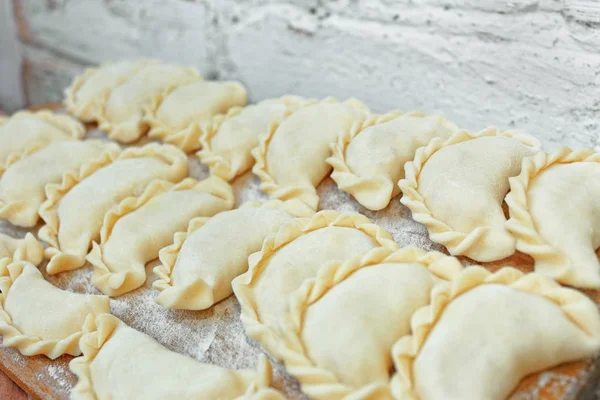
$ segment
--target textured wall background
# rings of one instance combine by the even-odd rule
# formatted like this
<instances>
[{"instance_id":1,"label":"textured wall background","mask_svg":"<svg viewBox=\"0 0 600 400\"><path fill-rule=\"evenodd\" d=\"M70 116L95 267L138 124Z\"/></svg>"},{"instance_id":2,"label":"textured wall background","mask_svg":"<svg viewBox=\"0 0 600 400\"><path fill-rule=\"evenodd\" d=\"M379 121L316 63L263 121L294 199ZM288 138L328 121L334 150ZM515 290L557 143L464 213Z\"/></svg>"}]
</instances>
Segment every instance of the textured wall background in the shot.
<instances>
[{"instance_id":1,"label":"textured wall background","mask_svg":"<svg viewBox=\"0 0 600 400\"><path fill-rule=\"evenodd\" d=\"M600 2L585 0L400 0L330 0L312 1L290 0L207 0L201 1L165 0L124 1L112 0L13 0L19 39L22 43L24 94L26 103L37 103L61 99L61 89L86 65L122 58L153 57L197 66L210 78L237 78L248 85L253 100L289 93L310 96L358 97L379 112L395 109L440 112L466 128L477 130L489 125L524 129L541 138L549 149L561 143L575 147L590 147L600 150L598 118L600 111ZM4 102L8 85L3 72L0 83L0 101Z\"/></svg>"},{"instance_id":2,"label":"textured wall background","mask_svg":"<svg viewBox=\"0 0 600 400\"><path fill-rule=\"evenodd\" d=\"M9 1L0 1L0 109L13 110L18 108L24 104L23 92L21 74L21 54L20 43L18 42L16 25L13 16L12 3Z\"/></svg>"}]
</instances>

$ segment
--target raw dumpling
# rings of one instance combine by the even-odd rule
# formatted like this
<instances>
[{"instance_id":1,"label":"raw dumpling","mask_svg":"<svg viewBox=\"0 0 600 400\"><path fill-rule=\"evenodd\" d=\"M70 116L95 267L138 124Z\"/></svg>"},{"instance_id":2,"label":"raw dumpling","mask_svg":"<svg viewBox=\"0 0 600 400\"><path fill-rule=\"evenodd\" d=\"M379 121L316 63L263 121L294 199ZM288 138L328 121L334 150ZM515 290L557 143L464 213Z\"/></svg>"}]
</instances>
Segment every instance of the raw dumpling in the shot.
<instances>
[{"instance_id":1,"label":"raw dumpling","mask_svg":"<svg viewBox=\"0 0 600 400\"><path fill-rule=\"evenodd\" d=\"M206 125L200 138L200 144L202 148L197 154L200 160L209 167L211 173L229 181L242 174L251 168L255 161L250 151L258 145L259 136L268 132L271 125L279 122L296 107L302 104L305 100L294 96L285 96L279 99L271 99L263 101L257 104L244 107L234 107L225 114L215 116L210 124Z\"/></svg>"},{"instance_id":2,"label":"raw dumpling","mask_svg":"<svg viewBox=\"0 0 600 400\"><path fill-rule=\"evenodd\" d=\"M51 143L37 152L21 159L8 167L0 179L0 218L5 218L16 226L31 227L35 226L39 218L38 213L39 208L46 198L45 189L46 184L60 182L64 173L77 169L82 165L99 156L106 147L105 142L95 140L87 141L70 140Z\"/></svg>"},{"instance_id":3,"label":"raw dumpling","mask_svg":"<svg viewBox=\"0 0 600 400\"><path fill-rule=\"evenodd\" d=\"M110 296L118 296L140 287L146 280L145 264L158 257L160 249L170 244L175 233L184 230L194 217L208 217L232 208L234 201L233 191L230 185L217 177L212 177L200 182L189 177L176 185L168 181L155 181L148 186L141 196L124 199L116 209L108 212L105 217L101 232L101 244L94 242L92 250L86 258L94 267L92 282L104 293Z\"/></svg>"},{"instance_id":4,"label":"raw dumpling","mask_svg":"<svg viewBox=\"0 0 600 400\"><path fill-rule=\"evenodd\" d=\"M397 399L442 400L504 400L526 375L594 355L600 348L600 317L596 305L585 295L575 290L563 288L553 280L534 273L525 275L514 268L505 267L492 274L480 266L467 268L450 283L442 283L433 289L429 305L417 311L411 321L413 336L405 336L394 345L392 352L397 373L392 380L392 392Z\"/></svg>"},{"instance_id":5,"label":"raw dumpling","mask_svg":"<svg viewBox=\"0 0 600 400\"><path fill-rule=\"evenodd\" d=\"M312 218L297 218L281 227L276 233L267 237L263 243L261 250L249 256L248 261L249 268L247 272L234 279L232 283L234 292L241 305L241 318L247 334L258 342L271 356L280 359L278 348L280 340L277 332L288 307L287 299L290 293L298 289L305 279L314 277L324 264L331 261L341 261L361 255L376 247L385 247L395 251L398 246L387 231L371 222L368 218L356 213L339 213L330 209L316 213Z\"/></svg>"},{"instance_id":6,"label":"raw dumpling","mask_svg":"<svg viewBox=\"0 0 600 400\"><path fill-rule=\"evenodd\" d=\"M146 119L150 126L149 136L177 146L186 152L197 150L200 146L199 139L204 125L209 124L215 115L225 113L232 107L245 105L247 101L247 91L240 83L232 81L226 82L204 81L200 80L184 85L177 85L154 97L152 105L148 111Z\"/></svg>"},{"instance_id":7,"label":"raw dumpling","mask_svg":"<svg viewBox=\"0 0 600 400\"><path fill-rule=\"evenodd\" d=\"M82 166L78 172L66 174L61 184L51 184L46 187L47 199L40 208L39 213L46 224L39 230L39 237L51 245L44 254L51 259L47 266L48 273L52 274L81 267L85 262L85 257L92 241L99 238L104 216L113 207L126 197L139 196L150 182L157 179L178 182L186 176L188 168L187 158L182 151L171 145L160 145L154 143L141 147L132 147L121 153L116 145L112 146L98 159Z\"/></svg>"},{"instance_id":8,"label":"raw dumpling","mask_svg":"<svg viewBox=\"0 0 600 400\"><path fill-rule=\"evenodd\" d=\"M6 258L17 261L27 261L37 266L42 262L44 254L44 246L31 233L27 233L23 239L19 239L13 238L4 234L0 233L0 260Z\"/></svg>"},{"instance_id":9,"label":"raw dumpling","mask_svg":"<svg viewBox=\"0 0 600 400\"><path fill-rule=\"evenodd\" d=\"M46 111L33 112L21 111L9 117L0 117L0 176L8 166L27 155L53 142L65 140L80 139L84 136L85 132L84 126L69 116L56 114Z\"/></svg>"},{"instance_id":10,"label":"raw dumpling","mask_svg":"<svg viewBox=\"0 0 600 400\"><path fill-rule=\"evenodd\" d=\"M54 359L64 354L77 355L81 354L79 343L84 328L92 323L94 316L110 312L109 298L105 296L73 293L61 290L45 280L39 270L29 262L17 261L9 263L8 259L0 260L0 333L3 337L3 346L17 348L23 355L30 356L41 354Z\"/></svg>"},{"instance_id":11,"label":"raw dumpling","mask_svg":"<svg viewBox=\"0 0 600 400\"><path fill-rule=\"evenodd\" d=\"M299 200L286 201L272 200L262 204L254 202L244 204L241 208L223 213L211 218L198 218L191 221L187 231L175 234L174 243L160 251L160 259L162 264L154 269L155 274L160 278L153 283L153 287L161 291L157 298L157 302L166 308L198 310L205 309L233 294L231 281L248 270L248 256L260 249L264 239L270 234L275 233L280 226L296 217L311 217L315 211Z\"/></svg>"},{"instance_id":12,"label":"raw dumpling","mask_svg":"<svg viewBox=\"0 0 600 400\"><path fill-rule=\"evenodd\" d=\"M273 198L284 200L298 198L316 210L319 200L315 187L331 172L331 167L326 161L330 153L330 143L335 142L338 136L350 131L354 123L361 123L368 114L368 109L355 98L342 102L329 98L319 102L309 102L277 124L272 124L268 133L260 137L259 145L251 151L256 161L252 171L261 179L260 189Z\"/></svg>"},{"instance_id":13,"label":"raw dumpling","mask_svg":"<svg viewBox=\"0 0 600 400\"><path fill-rule=\"evenodd\" d=\"M578 287L600 289L600 263L596 251L600 245L600 154L589 150L574 151L564 148L549 155L542 152L524 160L521 174L510 179L511 192L506 196L506 201L509 206L510 217L507 226L516 238L516 247L520 251L534 257L536 272L549 276L564 284Z\"/></svg>"},{"instance_id":14,"label":"raw dumpling","mask_svg":"<svg viewBox=\"0 0 600 400\"><path fill-rule=\"evenodd\" d=\"M154 63L145 66L120 85L110 91L102 113L99 117L99 127L106 132L110 138L125 143L134 142L148 131L147 122L143 120L145 108L150 105L154 96L171 86L184 84L201 78L198 72L192 68L187 68L175 65Z\"/></svg>"},{"instance_id":15,"label":"raw dumpling","mask_svg":"<svg viewBox=\"0 0 600 400\"><path fill-rule=\"evenodd\" d=\"M403 195L400 201L411 210L413 219L425 225L432 240L446 246L451 255L464 255L479 261L490 261L502 259L513 254L515 250L515 240L506 228L506 220L502 205L509 188L509 178L519 174L522 159L539 149L539 142L532 136L510 132L501 132L493 127L476 134L461 131L448 139L435 138L426 146L419 149L414 160L405 166L406 178L398 182Z\"/></svg>"},{"instance_id":16,"label":"raw dumpling","mask_svg":"<svg viewBox=\"0 0 600 400\"><path fill-rule=\"evenodd\" d=\"M386 248L376 248L365 255L343 262L329 264L321 268L316 277L306 280L300 288L290 296L290 311L283 337L281 354L287 370L299 380L305 393L315 399L329 400L347 398L374 399L392 399L389 384L392 365L391 348L396 341L410 332L410 322L413 312L428 304L430 291L438 281L451 279L462 271L462 265L458 260L438 252L428 252L410 246L393 252Z\"/></svg>"},{"instance_id":17,"label":"raw dumpling","mask_svg":"<svg viewBox=\"0 0 600 400\"><path fill-rule=\"evenodd\" d=\"M96 121L101 112L110 91L145 66L157 62L147 61L139 61L127 60L114 63L108 63L96 68L89 68L81 75L75 78L72 84L65 91L65 97L64 104L67 110L77 117L80 121L89 122Z\"/></svg>"},{"instance_id":18,"label":"raw dumpling","mask_svg":"<svg viewBox=\"0 0 600 400\"><path fill-rule=\"evenodd\" d=\"M348 192L362 205L371 210L380 210L386 207L392 198L400 193L397 182L404 177L404 164L413 160L417 148L424 146L435 137L447 138L458 131L457 127L451 122L438 115L429 116L422 113L408 113L392 112L387 114L367 118L362 125L355 125L353 129L339 136L337 142L331 145L333 155L326 161L334 168L331 176L341 190Z\"/></svg>"},{"instance_id":19,"label":"raw dumpling","mask_svg":"<svg viewBox=\"0 0 600 400\"><path fill-rule=\"evenodd\" d=\"M170 351L148 336L128 326L109 313L96 317L97 330L85 333L81 340L83 356L72 360L69 365L72 372L80 379L71 392L72 399L122 400L185 399L211 399L234 400L251 390L247 398L257 400L261 397L252 397L250 393L258 388L265 388L271 383L272 369L265 357L260 359L258 371L235 371L199 362L189 357Z\"/></svg>"}]
</instances>

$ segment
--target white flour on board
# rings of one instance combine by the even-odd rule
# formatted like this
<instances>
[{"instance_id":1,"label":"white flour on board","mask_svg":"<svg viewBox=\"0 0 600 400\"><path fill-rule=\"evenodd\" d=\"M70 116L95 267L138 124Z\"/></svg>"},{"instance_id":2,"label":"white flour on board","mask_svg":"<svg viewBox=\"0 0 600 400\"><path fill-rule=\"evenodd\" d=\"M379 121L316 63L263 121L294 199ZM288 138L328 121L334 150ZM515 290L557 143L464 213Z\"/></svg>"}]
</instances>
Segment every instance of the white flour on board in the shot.
<instances>
[{"instance_id":1,"label":"white flour on board","mask_svg":"<svg viewBox=\"0 0 600 400\"><path fill-rule=\"evenodd\" d=\"M47 368L48 377L49 375L59 386L64 387L68 386L69 384L67 380L66 379L66 375L64 375L68 372L54 365L49 365Z\"/></svg>"}]
</instances>

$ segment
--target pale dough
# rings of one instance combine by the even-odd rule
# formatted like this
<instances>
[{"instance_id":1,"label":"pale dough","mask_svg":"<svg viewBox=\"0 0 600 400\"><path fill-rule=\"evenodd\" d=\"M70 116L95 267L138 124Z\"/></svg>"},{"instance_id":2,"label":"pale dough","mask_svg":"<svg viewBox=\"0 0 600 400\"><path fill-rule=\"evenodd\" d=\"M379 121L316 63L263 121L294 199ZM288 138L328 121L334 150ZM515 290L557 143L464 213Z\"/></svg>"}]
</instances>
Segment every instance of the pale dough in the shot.
<instances>
[{"instance_id":1,"label":"pale dough","mask_svg":"<svg viewBox=\"0 0 600 400\"><path fill-rule=\"evenodd\" d=\"M199 218L191 221L187 231L176 234L172 245L165 248L160 252L161 265L155 268L154 272L161 278L155 281L153 286L162 292L157 296L157 302L167 308L199 310L205 309L233 294L231 283L233 279L246 271L248 267L248 256L260 249L264 239L270 234L275 233L282 224L290 221L295 217L309 217L315 212L299 200L284 201L272 200L263 204L249 203L238 209L221 213L211 218Z\"/></svg>"},{"instance_id":2,"label":"pale dough","mask_svg":"<svg viewBox=\"0 0 600 400\"><path fill-rule=\"evenodd\" d=\"M97 68L92 68L88 69L81 75L75 78L72 84L65 91L65 98L64 102L66 109L82 121L87 122L96 121L101 113L104 105L111 90L126 80L143 67L156 62L148 61L138 61L127 60L118 62L105 64Z\"/></svg>"},{"instance_id":3,"label":"pale dough","mask_svg":"<svg viewBox=\"0 0 600 400\"><path fill-rule=\"evenodd\" d=\"M230 108L237 106L244 106L247 101L247 92L242 84L232 81L225 82L205 81L200 80L188 84L175 86L156 96L146 118L150 126L149 136L157 138L165 142L176 145L186 152L197 150L200 146L199 138L205 125L210 123L215 115L227 113Z\"/></svg>"},{"instance_id":4,"label":"pale dough","mask_svg":"<svg viewBox=\"0 0 600 400\"><path fill-rule=\"evenodd\" d=\"M211 173L229 181L250 169L255 161L251 153L252 149L258 145L259 137L267 133L271 125L278 122L291 110L302 103L302 99L292 96L285 96L280 99L269 99L253 105L249 105L243 108L237 107L231 108L227 114L216 116L211 123L205 126L204 131L200 138L202 148L197 154L200 160L209 167Z\"/></svg>"},{"instance_id":5,"label":"pale dough","mask_svg":"<svg viewBox=\"0 0 600 400\"><path fill-rule=\"evenodd\" d=\"M281 353L288 371L300 381L303 391L315 399L330 400L346 398L375 399L392 399L389 384L392 361L391 348L396 341L410 332L410 322L413 312L429 303L430 291L436 283L451 279L463 269L458 260L438 252L428 252L414 247L405 247L394 252L385 248L376 248L365 255L323 267L314 279L307 279L300 288L291 295L289 317L285 326Z\"/></svg>"},{"instance_id":6,"label":"pale dough","mask_svg":"<svg viewBox=\"0 0 600 400\"><path fill-rule=\"evenodd\" d=\"M42 354L54 359L63 354L80 355L79 341L84 325L89 325L94 316L110 312L109 299L105 296L73 293L61 290L44 280L40 271L33 265L27 262L18 261L8 264L6 259L0 262L0 288L2 292L0 296L0 333L3 337L3 346L16 348L23 354L29 356Z\"/></svg>"},{"instance_id":7,"label":"pale dough","mask_svg":"<svg viewBox=\"0 0 600 400\"><path fill-rule=\"evenodd\" d=\"M56 114L46 111L33 112L25 111L20 111L9 117L0 117L0 176L7 166L29 154L36 151L52 142L76 139L80 139L84 136L85 130L81 124L69 116Z\"/></svg>"},{"instance_id":8,"label":"pale dough","mask_svg":"<svg viewBox=\"0 0 600 400\"><path fill-rule=\"evenodd\" d=\"M94 242L87 259L94 267L92 282L104 293L110 296L118 296L138 288L146 281L145 264L158 257L159 250L170 244L175 233L183 230L194 217L208 217L232 208L234 201L233 191L230 185L217 177L212 177L200 182L190 177L175 185L168 181L153 181L139 197L131 197L123 200L115 210L110 211L105 217L101 232L101 244Z\"/></svg>"},{"instance_id":9,"label":"pale dough","mask_svg":"<svg viewBox=\"0 0 600 400\"><path fill-rule=\"evenodd\" d=\"M564 284L584 288L600 289L600 263L596 251L600 246L600 165L600 154L589 150L574 151L564 148L550 154L541 152L524 162L521 175L510 179L511 191L505 200L509 206L510 217L507 226L517 239L517 250L530 255L535 259L535 271L548 276Z\"/></svg>"},{"instance_id":10,"label":"pale dough","mask_svg":"<svg viewBox=\"0 0 600 400\"><path fill-rule=\"evenodd\" d=\"M78 169L82 165L92 159L99 156L105 147L105 143L100 141L84 141L67 140L51 143L35 153L21 159L8 167L0 179L0 218L5 218L13 224L18 226L27 227L34 227L39 220L38 210L46 198L45 185L52 183L59 183L67 172Z\"/></svg>"},{"instance_id":11,"label":"pale dough","mask_svg":"<svg viewBox=\"0 0 600 400\"><path fill-rule=\"evenodd\" d=\"M503 209L503 200L509 190L509 178L520 173L522 158L534 154L539 144L533 137L489 129L474 135L464 131L459 132L447 140L435 139L418 151L414 161L405 165L407 177L398 183L403 193L401 202L411 209L413 218L427 227L431 240L446 246L452 255L464 255L478 261L492 261L502 259L513 254L515 250L515 240L506 227L506 219Z\"/></svg>"},{"instance_id":12,"label":"pale dough","mask_svg":"<svg viewBox=\"0 0 600 400\"><path fill-rule=\"evenodd\" d=\"M19 239L11 237L0 232L0 260L6 258L13 260L27 261L37 266L42 262L44 254L44 247L35 237L32 233L27 233L23 239Z\"/></svg>"},{"instance_id":13,"label":"pale dough","mask_svg":"<svg viewBox=\"0 0 600 400\"><path fill-rule=\"evenodd\" d=\"M270 132L260 138L259 144L252 152L256 160L253 171L261 180L260 188L272 198L284 200L294 198L298 198L316 210L319 199L316 193L316 186L331 172L331 167L326 161L330 153L330 143L335 142L338 136L351 129L353 124L361 122L368 114L367 107L353 98L343 103L332 99L326 99L317 103L311 102L291 114L278 124L273 125Z\"/></svg>"},{"instance_id":14,"label":"pale dough","mask_svg":"<svg viewBox=\"0 0 600 400\"><path fill-rule=\"evenodd\" d=\"M344 135L339 135L337 143L332 144L333 155L326 160L333 168L332 176L340 189L352 194L360 204L371 210L380 210L386 207L392 198L401 192L396 183L404 177L404 164L413 159L417 148L425 145L435 137L447 138L458 130L454 124L437 115L430 116L420 113L401 114L395 111L385 115L369 117L362 125Z\"/></svg>"},{"instance_id":15,"label":"pale dough","mask_svg":"<svg viewBox=\"0 0 600 400\"><path fill-rule=\"evenodd\" d=\"M153 143L142 147L132 147L120 154L116 152L106 152L104 158L96 160L81 168L78 174L67 174L60 185L48 185L48 198L41 207L39 212L46 225L39 230L39 237L52 245L46 251L46 255L50 260L46 269L51 274L78 268L84 265L85 258L92 241L98 239L105 214L122 200L130 196L138 196L154 180L160 179L178 182L187 175L188 166L185 154L173 146Z\"/></svg>"},{"instance_id":16,"label":"pale dough","mask_svg":"<svg viewBox=\"0 0 600 400\"><path fill-rule=\"evenodd\" d=\"M277 233L266 238L260 251L249 256L249 270L233 280L233 289L242 307L242 321L248 335L258 341L265 350L273 357L280 359L278 351L279 339L276 332L288 306L287 298L290 293L298 289L304 280L315 276L319 269L329 262L343 260L363 254L378 246L396 249L397 245L387 231L373 224L364 216L352 213L343 213L327 210L316 214L311 218L299 218L280 227Z\"/></svg>"},{"instance_id":17,"label":"pale dough","mask_svg":"<svg viewBox=\"0 0 600 400\"><path fill-rule=\"evenodd\" d=\"M431 304L413 314L412 329L420 333L415 336L406 336L394 345L393 351L397 373L391 382L396 398L427 400L478 400L482 399L499 400L505 399L525 376L567 362L589 357L600 349L600 315L596 306L587 296L574 290L563 288L550 279L534 273L525 275L516 269L505 267L493 274L481 267L468 267L449 284L442 284L433 289Z\"/></svg>"},{"instance_id":18,"label":"pale dough","mask_svg":"<svg viewBox=\"0 0 600 400\"><path fill-rule=\"evenodd\" d=\"M148 126L144 120L145 110L151 104L153 97L169 87L186 83L201 78L196 69L167 64L150 64L145 66L124 82L110 91L103 112L99 117L99 127L106 132L111 139L126 143L134 142L147 132Z\"/></svg>"},{"instance_id":19,"label":"pale dough","mask_svg":"<svg viewBox=\"0 0 600 400\"><path fill-rule=\"evenodd\" d=\"M261 396L251 397L257 388L267 387L271 381L271 368L267 360L262 358L257 372L245 370L236 371L200 362L167 349L148 336L128 326L112 315L105 314L96 318L97 330L85 334L81 341L83 356L72 360L69 367L80 379L71 394L72 399L123 400L142 399L146 400L173 399L212 399L233 400L248 393L249 399L261 400ZM270 397L277 399L281 397Z\"/></svg>"}]
</instances>

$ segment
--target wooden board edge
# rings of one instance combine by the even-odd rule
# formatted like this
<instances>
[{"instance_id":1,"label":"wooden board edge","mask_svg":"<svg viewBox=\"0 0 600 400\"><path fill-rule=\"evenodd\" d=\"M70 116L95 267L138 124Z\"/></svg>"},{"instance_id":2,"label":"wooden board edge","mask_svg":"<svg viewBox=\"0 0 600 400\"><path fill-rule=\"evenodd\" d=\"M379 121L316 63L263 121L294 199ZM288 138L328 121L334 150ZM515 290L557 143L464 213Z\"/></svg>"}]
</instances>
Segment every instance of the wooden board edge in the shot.
<instances>
[{"instance_id":1,"label":"wooden board edge","mask_svg":"<svg viewBox=\"0 0 600 400\"><path fill-rule=\"evenodd\" d=\"M35 391L34 391L26 384L15 374L8 368L2 363L0 363L0 371L1 371L18 386L33 400L42 400Z\"/></svg>"}]
</instances>

